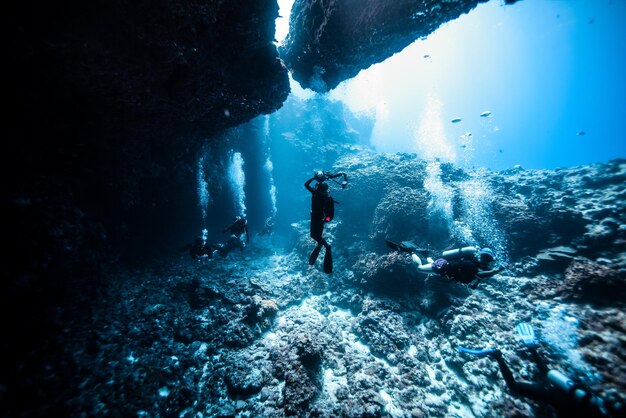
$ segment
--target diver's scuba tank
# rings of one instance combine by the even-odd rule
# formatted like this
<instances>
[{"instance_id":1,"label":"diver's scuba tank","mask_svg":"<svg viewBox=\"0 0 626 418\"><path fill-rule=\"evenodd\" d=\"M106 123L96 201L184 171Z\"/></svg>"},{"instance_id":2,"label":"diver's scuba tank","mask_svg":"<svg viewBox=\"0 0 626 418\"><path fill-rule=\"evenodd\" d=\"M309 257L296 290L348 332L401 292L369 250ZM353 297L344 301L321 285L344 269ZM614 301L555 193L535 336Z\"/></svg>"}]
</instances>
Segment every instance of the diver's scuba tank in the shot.
<instances>
[{"instance_id":1,"label":"diver's scuba tank","mask_svg":"<svg viewBox=\"0 0 626 418\"><path fill-rule=\"evenodd\" d=\"M590 393L579 386L571 379L562 373L556 370L550 370L547 375L551 383L564 392L572 395L577 401L582 402L591 395Z\"/></svg>"},{"instance_id":2,"label":"diver's scuba tank","mask_svg":"<svg viewBox=\"0 0 626 418\"><path fill-rule=\"evenodd\" d=\"M477 248L472 246L467 246L469 247L465 247L451 250L444 251L441 256L444 258L453 258L460 257L464 255L473 255L477 252Z\"/></svg>"}]
</instances>

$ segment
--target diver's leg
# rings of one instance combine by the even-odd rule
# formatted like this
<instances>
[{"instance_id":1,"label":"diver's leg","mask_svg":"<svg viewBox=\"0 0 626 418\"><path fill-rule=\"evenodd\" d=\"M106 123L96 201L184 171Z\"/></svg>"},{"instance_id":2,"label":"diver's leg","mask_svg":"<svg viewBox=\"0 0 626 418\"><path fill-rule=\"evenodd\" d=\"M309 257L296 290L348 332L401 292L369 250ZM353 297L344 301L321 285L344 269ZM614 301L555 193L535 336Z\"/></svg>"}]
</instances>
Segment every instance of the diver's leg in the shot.
<instances>
[{"instance_id":1,"label":"diver's leg","mask_svg":"<svg viewBox=\"0 0 626 418\"><path fill-rule=\"evenodd\" d=\"M412 253L411 256L412 259L415 264L418 271L418 272L427 273L432 273L432 263L429 262L428 264L422 264L422 262L418 255L416 253Z\"/></svg>"},{"instance_id":2,"label":"diver's leg","mask_svg":"<svg viewBox=\"0 0 626 418\"><path fill-rule=\"evenodd\" d=\"M321 240L323 229L323 219L317 216L311 215L310 226L310 237L317 241Z\"/></svg>"},{"instance_id":3,"label":"diver's leg","mask_svg":"<svg viewBox=\"0 0 626 418\"><path fill-rule=\"evenodd\" d=\"M318 257L320 252L323 245L320 243L319 242L310 255L309 260L309 264L312 265L315 263Z\"/></svg>"},{"instance_id":4,"label":"diver's leg","mask_svg":"<svg viewBox=\"0 0 626 418\"><path fill-rule=\"evenodd\" d=\"M502 375L508 387L511 389L516 385L515 379L510 369L503 358L502 354L499 350L493 353L491 357L495 358L499 366Z\"/></svg>"},{"instance_id":5,"label":"diver's leg","mask_svg":"<svg viewBox=\"0 0 626 418\"><path fill-rule=\"evenodd\" d=\"M331 247L332 246L328 245L325 250L324 262L323 264L324 272L328 274L332 273L333 269L333 264Z\"/></svg>"},{"instance_id":6,"label":"diver's leg","mask_svg":"<svg viewBox=\"0 0 626 418\"><path fill-rule=\"evenodd\" d=\"M325 242L322 237L323 229L323 220L318 217L312 215L311 218L310 236L317 242L317 245L311 254L309 260L309 264L312 265L314 264L318 257L321 249L325 244Z\"/></svg>"},{"instance_id":7,"label":"diver's leg","mask_svg":"<svg viewBox=\"0 0 626 418\"><path fill-rule=\"evenodd\" d=\"M497 351L491 356L495 358L498 363L501 373L509 389L519 395L538 401L546 401L550 399L550 394L545 385L531 382L520 382L516 381L510 369L506 363L500 351Z\"/></svg>"},{"instance_id":8,"label":"diver's leg","mask_svg":"<svg viewBox=\"0 0 626 418\"><path fill-rule=\"evenodd\" d=\"M549 370L549 369L545 361L539 354L537 351L536 347L528 347L529 350L533 359L535 362L539 370L540 375L544 376L548 374Z\"/></svg>"},{"instance_id":9,"label":"diver's leg","mask_svg":"<svg viewBox=\"0 0 626 418\"><path fill-rule=\"evenodd\" d=\"M326 241L322 238L324 223L323 219L312 218L311 219L311 226L310 235L317 243L326 247L328 245Z\"/></svg>"},{"instance_id":10,"label":"diver's leg","mask_svg":"<svg viewBox=\"0 0 626 418\"><path fill-rule=\"evenodd\" d=\"M330 244L322 237L319 242L325 247L325 252L323 268L324 268L324 272L328 274L332 273L333 267L332 253Z\"/></svg>"}]
</instances>

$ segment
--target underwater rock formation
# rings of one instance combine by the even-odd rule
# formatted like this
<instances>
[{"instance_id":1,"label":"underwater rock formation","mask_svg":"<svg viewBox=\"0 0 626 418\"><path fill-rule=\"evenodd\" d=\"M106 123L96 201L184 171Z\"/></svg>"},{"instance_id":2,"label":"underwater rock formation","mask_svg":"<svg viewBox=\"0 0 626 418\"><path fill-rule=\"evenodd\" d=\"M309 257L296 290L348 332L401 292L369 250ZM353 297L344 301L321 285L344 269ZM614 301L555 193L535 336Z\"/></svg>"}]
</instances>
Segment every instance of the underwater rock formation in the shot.
<instances>
[{"instance_id":1,"label":"underwater rock formation","mask_svg":"<svg viewBox=\"0 0 626 418\"><path fill-rule=\"evenodd\" d=\"M107 262L133 263L171 251L171 242L186 242L197 227L198 221L185 213L196 204L196 168L199 149L206 143L222 141L221 131L280 108L290 92L288 76L273 42L278 6L274 0L264 0L241 4L225 2L88 2L69 1L62 5L39 2L17 5L7 12L7 51L8 107L5 148L2 153L2 188L3 230L11 242L7 251L5 294L20 301L31 296L26 283L38 289L35 306L46 306L78 286L99 285L94 277Z\"/></svg>"},{"instance_id":2,"label":"underwater rock formation","mask_svg":"<svg viewBox=\"0 0 626 418\"><path fill-rule=\"evenodd\" d=\"M339 83L352 77L372 65L383 61L400 51L419 38L428 36L441 25L471 11L478 4L486 0L463 0L447 1L433 0L417 2L408 0L360 0L340 1L296 0L292 8L290 22L290 30L284 45L280 49L281 55L292 72L293 78L306 88L319 92L324 92L334 89Z\"/></svg>"},{"instance_id":3,"label":"underwater rock formation","mask_svg":"<svg viewBox=\"0 0 626 418\"><path fill-rule=\"evenodd\" d=\"M526 170L519 168L498 172L486 170L463 171L444 163L427 163L408 154L385 156L374 154L360 154L356 156L345 156L336 163L337 168L349 173L354 183L360 185L343 191L341 213L359 213L359 218L339 229L343 239L367 228L371 240L371 248L380 248L385 238L400 242L410 237L418 247L442 250L456 242L473 243L498 248L516 258L541 254L538 262L550 264L547 251L565 266L576 256L580 255L596 259L606 257L613 263L620 263L620 257L615 258L616 250L624 247L626 237L623 225L626 206L623 201L625 168L624 160L616 160L603 164L553 170ZM507 246L498 242L506 236ZM470 237L464 230L473 230Z\"/></svg>"}]
</instances>

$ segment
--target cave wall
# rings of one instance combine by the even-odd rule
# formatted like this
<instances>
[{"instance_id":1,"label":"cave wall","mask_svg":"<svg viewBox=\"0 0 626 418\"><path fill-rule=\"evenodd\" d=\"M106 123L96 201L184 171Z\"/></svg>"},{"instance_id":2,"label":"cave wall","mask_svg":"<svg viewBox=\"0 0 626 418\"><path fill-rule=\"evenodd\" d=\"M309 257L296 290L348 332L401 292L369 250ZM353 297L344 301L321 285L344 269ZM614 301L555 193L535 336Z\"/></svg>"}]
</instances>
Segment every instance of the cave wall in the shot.
<instances>
[{"instance_id":1,"label":"cave wall","mask_svg":"<svg viewBox=\"0 0 626 418\"><path fill-rule=\"evenodd\" d=\"M70 272L78 265L62 254L70 253L87 263L96 253L99 260L114 247L120 259L135 260L168 252L201 223L196 206L196 176L198 152L208 142L219 141L223 131L281 107L289 92L288 76L273 43L278 6L274 0L263 0L241 4L223 1L167 1L124 2L115 1L69 2L60 4L38 1L16 5L6 13L7 30L8 111L5 149L2 155L2 206L10 215L5 225L6 234L20 245L8 254L17 261L9 274L29 269L37 271L47 270L39 260L52 260Z\"/></svg>"}]
</instances>

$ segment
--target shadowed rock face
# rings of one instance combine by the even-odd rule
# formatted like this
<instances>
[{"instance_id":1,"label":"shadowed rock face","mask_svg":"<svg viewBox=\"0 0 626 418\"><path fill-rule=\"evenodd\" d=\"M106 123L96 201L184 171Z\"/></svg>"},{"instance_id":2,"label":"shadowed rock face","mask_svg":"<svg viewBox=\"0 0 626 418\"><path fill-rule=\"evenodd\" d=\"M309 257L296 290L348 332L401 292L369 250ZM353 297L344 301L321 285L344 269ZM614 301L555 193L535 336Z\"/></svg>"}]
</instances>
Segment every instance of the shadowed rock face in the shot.
<instances>
[{"instance_id":1,"label":"shadowed rock face","mask_svg":"<svg viewBox=\"0 0 626 418\"><path fill-rule=\"evenodd\" d=\"M181 215L195 204L195 166L200 145L226 129L279 109L289 93L289 80L273 42L278 7L274 0L261 0L243 4L219 1L122 2L117 0L88 2L69 1L60 5L41 1L17 6L7 13L9 38L7 56L9 112L5 129L5 148L2 153L3 209L12 215L9 235L18 237L18 254L31 253L32 259L62 259L57 253L89 252L106 241L113 245L125 244L122 252L131 257L172 241L188 232L195 220ZM183 225L174 226L173 219L183 220ZM24 246L35 247L33 252L24 252Z\"/></svg>"},{"instance_id":2,"label":"shadowed rock face","mask_svg":"<svg viewBox=\"0 0 626 418\"><path fill-rule=\"evenodd\" d=\"M293 73L293 78L304 87L319 92L325 92L334 88L341 82L355 76L363 69L383 61L406 47L419 38L427 36L444 23L457 18L487 0L461 0L451 1L429 0L422 1L404 0L295 0L292 10L290 21L290 31L285 44L279 52Z\"/></svg>"},{"instance_id":3,"label":"shadowed rock face","mask_svg":"<svg viewBox=\"0 0 626 418\"><path fill-rule=\"evenodd\" d=\"M102 121L100 128L126 130L133 125L152 124L151 133L183 127L187 133L189 124L204 136L244 122L262 113L271 113L282 105L289 90L286 72L279 60L273 43L277 6L274 1L264 0L236 6L227 2L144 2L132 5L127 2L70 2L61 7L44 3L14 12L10 27L14 36L10 55L14 80L19 82L14 91L24 110L38 111L37 117L53 110L55 116L63 115L59 106L68 106L66 113L81 111L77 116L88 117L90 112L99 112L88 119ZM66 122L80 123L80 119Z\"/></svg>"}]
</instances>

